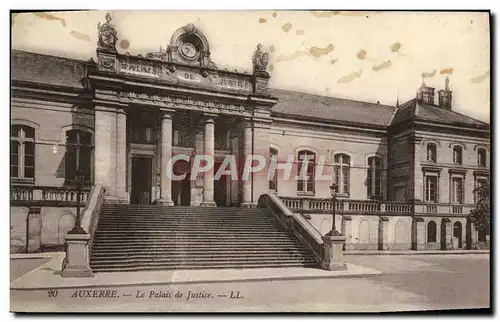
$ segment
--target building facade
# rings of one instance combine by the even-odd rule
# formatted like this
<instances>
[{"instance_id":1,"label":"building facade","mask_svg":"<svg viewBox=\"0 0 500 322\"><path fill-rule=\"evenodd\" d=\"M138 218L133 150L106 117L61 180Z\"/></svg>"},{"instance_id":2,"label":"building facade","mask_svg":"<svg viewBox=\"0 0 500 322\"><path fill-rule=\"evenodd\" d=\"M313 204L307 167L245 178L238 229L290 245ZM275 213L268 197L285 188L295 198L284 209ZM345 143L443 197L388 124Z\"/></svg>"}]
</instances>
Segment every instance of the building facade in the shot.
<instances>
[{"instance_id":1,"label":"building facade","mask_svg":"<svg viewBox=\"0 0 500 322\"><path fill-rule=\"evenodd\" d=\"M209 42L202 32L190 24L175 31L165 51L134 56L116 51L117 34L108 15L107 22L100 26L96 60L82 61L13 50L11 64L11 225L11 251L37 251L60 247L64 242L64 235L74 224L76 180L80 177L84 185L84 199L93 185L102 185L106 190L105 201L110 203L159 204L167 206L184 206L253 207L263 193L274 192L291 210L302 213L323 235L330 230L332 217L330 185L336 182L339 203L336 220L347 238L346 249L441 249L482 247L487 235L475 231L465 217L475 203L474 188L481 184L489 184L490 152L489 125L453 111L452 94L448 84L434 98L434 89L423 84L416 98L397 106L391 106L268 88L267 55L258 46L252 57L253 69L250 73L219 69L211 59ZM247 181L242 178L248 156L261 155L269 161L275 156L281 163L293 158L292 174L305 172L307 176L291 180L278 170L273 178L268 177L269 162L262 171L251 174ZM214 163L212 170L192 176L193 160L200 155L213 157ZM237 179L229 175L215 176L228 158L237 164ZM190 157L173 163L173 174L187 174L183 180L172 180L168 172L171 159L181 155ZM314 180L319 164L325 180ZM303 158L308 158L313 166L301 169Z\"/></svg>"}]
</instances>

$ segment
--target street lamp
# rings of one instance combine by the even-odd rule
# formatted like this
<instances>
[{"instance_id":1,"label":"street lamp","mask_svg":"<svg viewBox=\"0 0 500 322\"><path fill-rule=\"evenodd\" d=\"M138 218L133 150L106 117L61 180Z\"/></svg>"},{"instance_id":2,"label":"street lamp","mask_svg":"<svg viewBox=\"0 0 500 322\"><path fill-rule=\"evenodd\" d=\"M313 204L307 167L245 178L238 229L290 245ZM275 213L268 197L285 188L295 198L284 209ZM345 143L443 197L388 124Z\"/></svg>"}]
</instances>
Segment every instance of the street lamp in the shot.
<instances>
[{"instance_id":1,"label":"street lamp","mask_svg":"<svg viewBox=\"0 0 500 322\"><path fill-rule=\"evenodd\" d=\"M87 234L87 233L81 226L81 215L80 211L81 205L81 194L82 186L84 182L84 174L85 176L83 169L79 167L76 171L75 176L75 181L77 185L76 214L75 226L67 233L70 234Z\"/></svg>"},{"instance_id":2,"label":"street lamp","mask_svg":"<svg viewBox=\"0 0 500 322\"><path fill-rule=\"evenodd\" d=\"M334 183L331 184L330 189L332 197L332 227L330 232L325 235L328 236L341 236L341 235L336 229L335 216L336 218L336 198L337 188L338 186Z\"/></svg>"}]
</instances>

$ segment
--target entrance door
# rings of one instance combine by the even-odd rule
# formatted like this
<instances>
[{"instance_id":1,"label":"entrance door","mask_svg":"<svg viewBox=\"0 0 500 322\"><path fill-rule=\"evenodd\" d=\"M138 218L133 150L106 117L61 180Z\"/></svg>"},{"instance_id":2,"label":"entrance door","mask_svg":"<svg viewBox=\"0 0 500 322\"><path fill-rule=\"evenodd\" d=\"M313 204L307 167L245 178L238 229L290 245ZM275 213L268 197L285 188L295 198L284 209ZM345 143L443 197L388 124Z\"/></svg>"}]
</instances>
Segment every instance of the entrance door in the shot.
<instances>
[{"instance_id":1,"label":"entrance door","mask_svg":"<svg viewBox=\"0 0 500 322\"><path fill-rule=\"evenodd\" d=\"M457 238L458 244L458 248L461 249L462 247L462 224L459 222L455 222L453 228L453 237Z\"/></svg>"},{"instance_id":2,"label":"entrance door","mask_svg":"<svg viewBox=\"0 0 500 322\"><path fill-rule=\"evenodd\" d=\"M223 207L227 205L227 180L231 178L227 176L229 175L223 175L218 179L220 180L214 180L214 200L217 206L221 207L222 206ZM218 171L221 164L221 163L216 162L214 166L214 177L217 172Z\"/></svg>"},{"instance_id":3,"label":"entrance door","mask_svg":"<svg viewBox=\"0 0 500 322\"><path fill-rule=\"evenodd\" d=\"M151 204L151 188L152 166L152 159L149 157L132 157L132 171L131 198L130 202L133 204Z\"/></svg>"}]
</instances>

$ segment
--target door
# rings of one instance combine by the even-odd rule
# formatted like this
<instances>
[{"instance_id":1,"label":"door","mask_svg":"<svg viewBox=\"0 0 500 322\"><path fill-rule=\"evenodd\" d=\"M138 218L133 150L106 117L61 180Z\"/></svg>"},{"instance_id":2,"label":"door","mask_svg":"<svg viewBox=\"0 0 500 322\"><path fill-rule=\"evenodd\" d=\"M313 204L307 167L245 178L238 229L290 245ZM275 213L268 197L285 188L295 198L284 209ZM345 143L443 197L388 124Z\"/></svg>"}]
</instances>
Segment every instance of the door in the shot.
<instances>
[{"instance_id":1,"label":"door","mask_svg":"<svg viewBox=\"0 0 500 322\"><path fill-rule=\"evenodd\" d=\"M152 158L148 157L132 157L132 174L131 195L130 202L133 204L151 204L151 188L152 166Z\"/></svg>"},{"instance_id":2,"label":"door","mask_svg":"<svg viewBox=\"0 0 500 322\"><path fill-rule=\"evenodd\" d=\"M462 224L458 221L454 223L453 230L453 238L454 236L457 240L459 250L460 249L462 248Z\"/></svg>"},{"instance_id":3,"label":"door","mask_svg":"<svg viewBox=\"0 0 500 322\"><path fill-rule=\"evenodd\" d=\"M217 206L222 206L223 207L227 205L227 181L229 177L229 179L231 178L227 175L223 175L217 180L214 179L214 200ZM222 163L216 162L214 166L214 178Z\"/></svg>"}]
</instances>

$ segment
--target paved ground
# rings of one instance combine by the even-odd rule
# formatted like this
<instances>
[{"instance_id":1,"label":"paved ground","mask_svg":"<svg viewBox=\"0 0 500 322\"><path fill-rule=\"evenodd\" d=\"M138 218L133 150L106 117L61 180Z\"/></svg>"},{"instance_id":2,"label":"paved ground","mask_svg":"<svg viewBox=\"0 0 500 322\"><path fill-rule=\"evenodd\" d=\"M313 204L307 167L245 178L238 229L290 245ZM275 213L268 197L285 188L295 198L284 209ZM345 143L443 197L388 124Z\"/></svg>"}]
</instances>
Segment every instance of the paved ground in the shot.
<instances>
[{"instance_id":1,"label":"paved ground","mask_svg":"<svg viewBox=\"0 0 500 322\"><path fill-rule=\"evenodd\" d=\"M384 274L370 277L350 278L342 278L327 280L285 281L267 282L250 282L144 287L129 287L117 291L118 298L75 298L71 296L89 296L86 292L77 293L67 290L59 290L55 297L31 291L31 293L11 292L11 309L17 311L33 310L42 311L90 311L94 312L129 311L219 312L224 311L252 312L275 311L315 311L332 312L355 311L391 311L489 307L489 254L465 254L463 255L414 255L370 256L350 255L345 257L348 262L381 270ZM207 298L193 298L192 294L200 295ZM107 296L113 296L112 289L108 289ZM182 298L175 298L175 294L182 294ZM156 299L155 295L164 296Z\"/></svg>"},{"instance_id":2,"label":"paved ground","mask_svg":"<svg viewBox=\"0 0 500 322\"><path fill-rule=\"evenodd\" d=\"M12 281L22 276L23 275L49 261L49 258L37 258L29 259L23 258L25 259L10 259L10 280Z\"/></svg>"}]
</instances>

